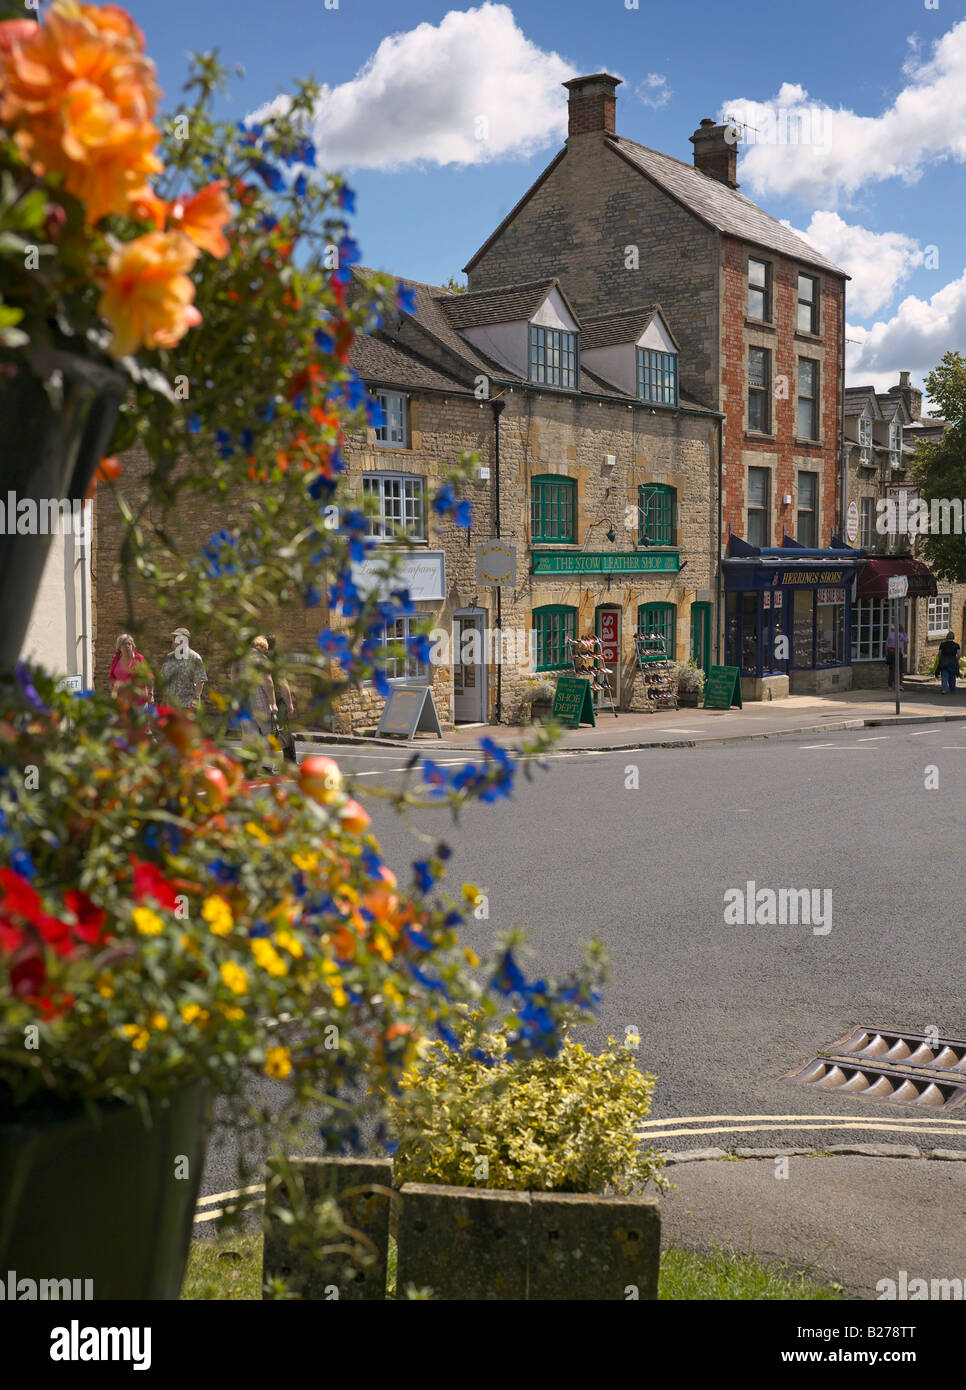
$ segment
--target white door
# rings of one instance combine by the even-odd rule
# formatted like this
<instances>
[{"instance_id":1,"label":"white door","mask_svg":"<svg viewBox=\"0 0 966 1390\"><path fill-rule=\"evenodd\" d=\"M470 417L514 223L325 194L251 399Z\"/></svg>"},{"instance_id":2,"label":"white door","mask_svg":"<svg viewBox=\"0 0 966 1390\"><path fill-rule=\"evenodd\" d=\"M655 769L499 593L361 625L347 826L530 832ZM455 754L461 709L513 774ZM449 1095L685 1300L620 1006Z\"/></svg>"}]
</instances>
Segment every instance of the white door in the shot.
<instances>
[{"instance_id":1,"label":"white door","mask_svg":"<svg viewBox=\"0 0 966 1390\"><path fill-rule=\"evenodd\" d=\"M485 721L484 615L481 610L454 615L453 633L454 723L481 723Z\"/></svg>"}]
</instances>

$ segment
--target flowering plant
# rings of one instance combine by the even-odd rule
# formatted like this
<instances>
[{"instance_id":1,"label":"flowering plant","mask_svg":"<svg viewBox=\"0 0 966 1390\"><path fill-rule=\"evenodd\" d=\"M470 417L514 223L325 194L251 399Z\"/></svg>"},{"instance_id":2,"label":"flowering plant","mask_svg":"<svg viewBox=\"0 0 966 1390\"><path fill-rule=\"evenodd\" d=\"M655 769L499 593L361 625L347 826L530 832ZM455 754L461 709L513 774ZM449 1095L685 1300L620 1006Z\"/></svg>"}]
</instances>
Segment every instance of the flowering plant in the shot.
<instances>
[{"instance_id":1,"label":"flowering plant","mask_svg":"<svg viewBox=\"0 0 966 1390\"><path fill-rule=\"evenodd\" d=\"M166 172L158 151L161 135L155 120L160 93L141 32L123 9L56 0L41 22L30 16L0 22L0 344L9 348L42 347L47 324L56 323L61 332L124 359L143 347L173 347L200 319L189 274L202 251L219 258L228 252L223 229L233 213L223 183L214 181L165 205L150 182Z\"/></svg>"}]
</instances>

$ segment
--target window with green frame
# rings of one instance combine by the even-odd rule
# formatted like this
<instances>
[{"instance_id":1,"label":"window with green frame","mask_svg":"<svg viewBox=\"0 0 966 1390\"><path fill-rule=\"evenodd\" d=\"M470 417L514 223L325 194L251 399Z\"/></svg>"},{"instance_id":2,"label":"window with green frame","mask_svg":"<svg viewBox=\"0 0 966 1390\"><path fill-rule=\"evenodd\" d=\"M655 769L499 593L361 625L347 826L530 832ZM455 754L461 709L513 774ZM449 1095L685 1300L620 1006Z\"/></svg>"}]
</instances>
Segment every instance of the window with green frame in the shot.
<instances>
[{"instance_id":1,"label":"window with green frame","mask_svg":"<svg viewBox=\"0 0 966 1390\"><path fill-rule=\"evenodd\" d=\"M562 605L547 605L533 610L532 621L536 639L536 670L555 670L567 667L571 664L571 655L566 639L576 637L577 609Z\"/></svg>"},{"instance_id":2,"label":"window with green frame","mask_svg":"<svg viewBox=\"0 0 966 1390\"><path fill-rule=\"evenodd\" d=\"M663 484L644 484L639 489L639 543L672 546L675 542L676 489Z\"/></svg>"},{"instance_id":3,"label":"window with green frame","mask_svg":"<svg viewBox=\"0 0 966 1390\"><path fill-rule=\"evenodd\" d=\"M666 652L670 660L675 660L676 620L676 608L674 604L665 602L658 602L638 606L638 633L643 636L657 635L664 638Z\"/></svg>"},{"instance_id":4,"label":"window with green frame","mask_svg":"<svg viewBox=\"0 0 966 1390\"><path fill-rule=\"evenodd\" d=\"M576 543L575 515L576 485L573 480L559 475L540 475L531 479L531 537L534 542Z\"/></svg>"}]
</instances>

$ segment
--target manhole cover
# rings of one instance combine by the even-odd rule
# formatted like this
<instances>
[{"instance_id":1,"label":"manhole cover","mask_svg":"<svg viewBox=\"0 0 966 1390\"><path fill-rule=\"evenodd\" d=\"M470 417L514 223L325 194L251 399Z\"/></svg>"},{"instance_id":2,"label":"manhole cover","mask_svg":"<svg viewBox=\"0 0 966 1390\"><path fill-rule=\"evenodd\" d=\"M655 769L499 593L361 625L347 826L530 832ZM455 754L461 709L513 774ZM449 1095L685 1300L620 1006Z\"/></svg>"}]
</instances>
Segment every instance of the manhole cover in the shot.
<instances>
[{"instance_id":1,"label":"manhole cover","mask_svg":"<svg viewBox=\"0 0 966 1390\"><path fill-rule=\"evenodd\" d=\"M966 1102L966 1041L946 1039L924 1034L856 1026L840 1039L819 1050L817 1054L779 1079L829 1093L905 1105L915 1105L932 1110L956 1108Z\"/></svg>"}]
</instances>

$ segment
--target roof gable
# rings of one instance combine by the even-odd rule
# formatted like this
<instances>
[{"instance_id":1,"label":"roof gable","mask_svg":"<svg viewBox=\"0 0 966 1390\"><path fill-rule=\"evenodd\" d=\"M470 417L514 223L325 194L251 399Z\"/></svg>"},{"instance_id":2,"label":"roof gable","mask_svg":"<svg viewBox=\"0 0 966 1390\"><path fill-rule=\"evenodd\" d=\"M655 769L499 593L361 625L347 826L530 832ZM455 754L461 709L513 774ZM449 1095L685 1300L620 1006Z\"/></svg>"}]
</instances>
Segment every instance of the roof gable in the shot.
<instances>
[{"instance_id":1,"label":"roof gable","mask_svg":"<svg viewBox=\"0 0 966 1390\"><path fill-rule=\"evenodd\" d=\"M674 345L675 350L680 351L679 346L667 322L660 305L654 305L621 311L611 314L585 317L581 326L581 347L584 352L600 348L637 344L655 318L659 319L668 337Z\"/></svg>"},{"instance_id":2,"label":"roof gable","mask_svg":"<svg viewBox=\"0 0 966 1390\"><path fill-rule=\"evenodd\" d=\"M437 301L451 326L457 330L532 320L554 289L559 294L575 324L579 327L580 321L556 278L550 277L537 281L453 295L447 294L437 296Z\"/></svg>"}]
</instances>

